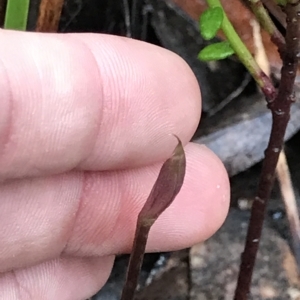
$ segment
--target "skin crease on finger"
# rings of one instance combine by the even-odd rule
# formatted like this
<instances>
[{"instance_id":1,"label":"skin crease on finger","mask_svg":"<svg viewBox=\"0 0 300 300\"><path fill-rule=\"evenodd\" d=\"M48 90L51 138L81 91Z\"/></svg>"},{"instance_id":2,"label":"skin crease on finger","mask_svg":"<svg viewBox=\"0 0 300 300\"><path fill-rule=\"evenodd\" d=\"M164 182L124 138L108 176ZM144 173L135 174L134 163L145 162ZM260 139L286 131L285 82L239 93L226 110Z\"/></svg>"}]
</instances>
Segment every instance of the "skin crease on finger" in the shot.
<instances>
[{"instance_id":1,"label":"skin crease on finger","mask_svg":"<svg viewBox=\"0 0 300 300\"><path fill-rule=\"evenodd\" d=\"M0 275L0 299L15 300L51 300L55 299L66 300L85 300L93 295L103 286L107 279L111 270L113 263L113 257L91 258L60 258L48 261L32 267L8 272Z\"/></svg>"},{"instance_id":2,"label":"skin crease on finger","mask_svg":"<svg viewBox=\"0 0 300 300\"><path fill-rule=\"evenodd\" d=\"M0 41L6 46L0 49L0 89L3 96L0 105L0 179L56 174L76 168L84 170L111 170L130 167L137 167L165 160L170 152L169 133L177 134L185 144L189 141L199 123L201 101L198 84L192 72L185 62L176 55L162 48L134 40L106 35L86 34L69 34L63 35L8 32L0 29Z\"/></svg>"}]
</instances>

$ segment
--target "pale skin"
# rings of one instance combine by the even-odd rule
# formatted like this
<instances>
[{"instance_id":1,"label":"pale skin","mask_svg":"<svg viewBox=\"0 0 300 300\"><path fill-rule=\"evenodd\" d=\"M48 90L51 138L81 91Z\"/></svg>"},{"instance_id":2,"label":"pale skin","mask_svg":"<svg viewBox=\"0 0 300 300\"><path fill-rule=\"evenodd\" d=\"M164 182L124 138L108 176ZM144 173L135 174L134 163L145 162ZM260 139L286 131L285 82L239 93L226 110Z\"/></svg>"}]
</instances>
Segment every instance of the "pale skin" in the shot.
<instances>
[{"instance_id":1,"label":"pale skin","mask_svg":"<svg viewBox=\"0 0 300 300\"><path fill-rule=\"evenodd\" d=\"M48 299L75 300L88 298L100 289L108 278L116 254L129 252L132 244L136 218L151 189L163 161L169 157L177 142L171 134L177 134L184 142L187 158L187 171L183 188L174 202L161 216L151 229L147 251L165 251L185 248L207 239L221 226L227 214L229 202L229 187L227 174L222 164L214 154L204 146L188 143L200 121L201 99L197 81L188 66L177 56L166 50L144 43L123 38L91 34L56 35L51 34L22 33L0 30L0 181L0 299Z\"/></svg>"}]
</instances>

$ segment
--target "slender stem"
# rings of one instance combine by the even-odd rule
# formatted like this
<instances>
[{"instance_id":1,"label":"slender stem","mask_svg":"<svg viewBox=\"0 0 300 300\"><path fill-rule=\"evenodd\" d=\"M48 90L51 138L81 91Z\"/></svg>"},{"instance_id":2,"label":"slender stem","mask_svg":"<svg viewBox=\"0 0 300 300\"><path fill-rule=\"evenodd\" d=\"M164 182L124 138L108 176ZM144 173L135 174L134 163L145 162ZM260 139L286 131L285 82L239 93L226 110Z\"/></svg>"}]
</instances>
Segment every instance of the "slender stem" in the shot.
<instances>
[{"instance_id":1,"label":"slender stem","mask_svg":"<svg viewBox=\"0 0 300 300\"><path fill-rule=\"evenodd\" d=\"M263 28L269 33L274 44L277 45L278 49L280 53L283 53L285 49L285 42L284 38L277 28L272 20L269 15L267 11L260 0L250 0L250 5L253 12Z\"/></svg>"},{"instance_id":2,"label":"slender stem","mask_svg":"<svg viewBox=\"0 0 300 300\"><path fill-rule=\"evenodd\" d=\"M249 51L236 32L228 18L221 4L220 0L207 0L208 5L211 7L219 7L223 9L224 15L223 21L221 27L223 31L239 59L247 69L255 80L269 101L273 101L276 94L276 92L272 83L268 76L262 71Z\"/></svg>"},{"instance_id":3,"label":"slender stem","mask_svg":"<svg viewBox=\"0 0 300 300\"><path fill-rule=\"evenodd\" d=\"M29 4L30 0L9 0L7 1L5 17L4 26L5 29L22 30L22 31L26 30L29 7Z\"/></svg>"},{"instance_id":4,"label":"slender stem","mask_svg":"<svg viewBox=\"0 0 300 300\"><path fill-rule=\"evenodd\" d=\"M277 20L282 26L284 28L286 28L286 21L285 14L282 10L278 4L275 0L261 0L264 5L268 10Z\"/></svg>"},{"instance_id":5,"label":"slender stem","mask_svg":"<svg viewBox=\"0 0 300 300\"><path fill-rule=\"evenodd\" d=\"M174 149L172 157L165 161L161 169L154 185L147 199L138 216L133 248L130 258L126 280L122 293L121 300L133 300L134 295L138 282L138 278L140 271L146 246L149 231L151 227L163 211L169 207L181 189L185 177L186 159L182 144L179 138L175 135L174 135L178 141L176 148Z\"/></svg>"},{"instance_id":6,"label":"slender stem","mask_svg":"<svg viewBox=\"0 0 300 300\"><path fill-rule=\"evenodd\" d=\"M64 2L64 0L41 0L39 10L39 14L36 26L36 31L41 32L57 32L59 24L61 14Z\"/></svg>"},{"instance_id":7,"label":"slender stem","mask_svg":"<svg viewBox=\"0 0 300 300\"><path fill-rule=\"evenodd\" d=\"M286 50L283 56L283 66L281 72L281 79L278 94L274 101L269 102L268 106L272 113L272 117L273 121L269 143L265 153L257 195L253 203L246 241L245 248L243 253L235 296L234 300L247 300L250 293L251 280L262 230L267 202L270 197L271 190L273 186L276 167L281 149L284 141L284 136L290 115L290 106L294 100L293 91L298 64L298 55L300 52L299 38L300 40L300 15L296 12L300 11L300 5L298 0L296 5L288 3L286 7L287 19Z\"/></svg>"},{"instance_id":8,"label":"slender stem","mask_svg":"<svg viewBox=\"0 0 300 300\"><path fill-rule=\"evenodd\" d=\"M130 257L127 274L126 279L122 293L121 300L133 300L137 285L138 285L138 279L142 264L146 246L147 239L152 224L148 224L144 222L146 218L142 218L138 218L137 226L135 234L134 243Z\"/></svg>"}]
</instances>

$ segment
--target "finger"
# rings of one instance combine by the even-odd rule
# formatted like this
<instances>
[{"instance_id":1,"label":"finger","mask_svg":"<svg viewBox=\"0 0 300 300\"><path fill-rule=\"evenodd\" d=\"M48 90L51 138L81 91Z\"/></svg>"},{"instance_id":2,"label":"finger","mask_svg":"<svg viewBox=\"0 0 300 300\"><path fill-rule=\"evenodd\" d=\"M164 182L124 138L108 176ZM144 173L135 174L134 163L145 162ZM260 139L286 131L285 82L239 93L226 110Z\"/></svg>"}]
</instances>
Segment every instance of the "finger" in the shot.
<instances>
[{"instance_id":1,"label":"finger","mask_svg":"<svg viewBox=\"0 0 300 300\"><path fill-rule=\"evenodd\" d=\"M145 165L166 159L173 146L169 133L176 134L186 143L191 137L198 123L200 115L200 95L197 81L186 63L176 55L159 47L129 39L105 35L87 34L69 34L63 35L10 32L1 30L0 40L5 46L0 48L0 88L2 96L0 104L0 179L53 174L70 170L76 168L86 170L108 170Z\"/></svg>"},{"instance_id":2,"label":"finger","mask_svg":"<svg viewBox=\"0 0 300 300\"><path fill-rule=\"evenodd\" d=\"M56 299L65 300L69 299L76 300L86 299L94 295L105 283L110 273L113 263L113 257L91 258L61 258L45 262L29 268L21 269L1 274L0 277L0 299L20 300L21 299L36 299L51 300Z\"/></svg>"},{"instance_id":3,"label":"finger","mask_svg":"<svg viewBox=\"0 0 300 300\"><path fill-rule=\"evenodd\" d=\"M154 165L132 170L96 173L88 172L84 174L76 173L65 175L58 175L43 179L35 179L11 182L4 184L0 190L0 238L1 242L0 253L0 271L6 271L14 268L28 266L47 259L58 257L61 253L84 256L95 255L103 256L130 251L134 234L137 216L151 189L157 177L161 164ZM187 171L183 187L175 201L160 217L151 230L149 240L148 251L165 251L179 249L190 246L207 238L217 230L224 220L227 213L229 201L229 187L227 175L222 164L212 152L206 148L195 144L190 144L186 147L187 157Z\"/></svg>"}]
</instances>

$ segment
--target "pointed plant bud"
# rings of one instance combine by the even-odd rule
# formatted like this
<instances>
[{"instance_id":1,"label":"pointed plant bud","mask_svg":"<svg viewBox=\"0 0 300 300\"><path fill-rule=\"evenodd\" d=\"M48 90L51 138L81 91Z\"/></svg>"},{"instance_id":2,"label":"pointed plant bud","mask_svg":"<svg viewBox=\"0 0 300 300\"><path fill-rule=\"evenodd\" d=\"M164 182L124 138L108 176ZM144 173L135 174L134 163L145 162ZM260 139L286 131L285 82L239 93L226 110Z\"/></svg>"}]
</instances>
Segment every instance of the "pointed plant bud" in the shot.
<instances>
[{"instance_id":1,"label":"pointed plant bud","mask_svg":"<svg viewBox=\"0 0 300 300\"><path fill-rule=\"evenodd\" d=\"M121 300L133 300L144 255L148 236L151 227L162 212L172 203L182 186L184 180L186 165L186 160L184 150L181 142L177 136L174 136L178 139L178 144L175 149L171 158L165 161L160 171L157 179L146 202L138 216L133 248L130 257L126 281L122 293Z\"/></svg>"},{"instance_id":2,"label":"pointed plant bud","mask_svg":"<svg viewBox=\"0 0 300 300\"><path fill-rule=\"evenodd\" d=\"M184 150L181 142L177 136L174 136L178 139L178 144L175 149L173 153L172 157L165 161L165 162L161 168L160 172L156 181L146 202L139 215L139 220L143 219L151 222L151 220L155 221L162 212L171 204L181 188L184 180L186 165L186 160Z\"/></svg>"}]
</instances>

